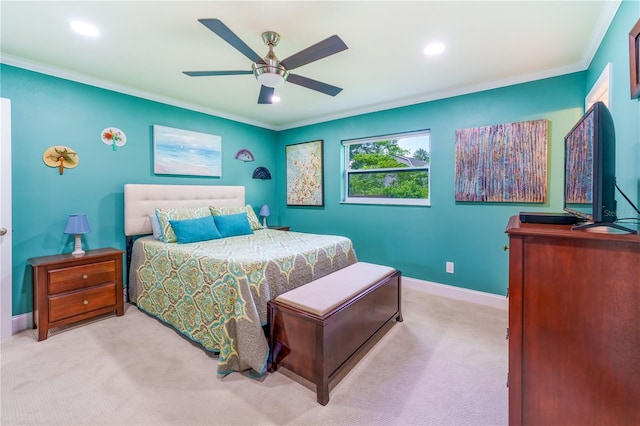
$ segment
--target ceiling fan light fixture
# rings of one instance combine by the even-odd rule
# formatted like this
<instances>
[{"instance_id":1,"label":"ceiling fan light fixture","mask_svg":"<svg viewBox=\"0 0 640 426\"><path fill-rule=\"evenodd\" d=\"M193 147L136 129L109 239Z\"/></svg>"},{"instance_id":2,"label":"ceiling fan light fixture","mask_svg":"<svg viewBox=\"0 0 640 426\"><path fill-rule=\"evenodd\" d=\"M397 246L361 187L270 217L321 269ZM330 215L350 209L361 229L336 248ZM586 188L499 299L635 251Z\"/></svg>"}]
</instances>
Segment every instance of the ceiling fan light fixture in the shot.
<instances>
[{"instance_id":1,"label":"ceiling fan light fixture","mask_svg":"<svg viewBox=\"0 0 640 426\"><path fill-rule=\"evenodd\" d=\"M258 82L267 87L274 88L283 84L287 79L289 75L289 71L282 66L277 62L273 64L259 64L253 63L252 68L253 72Z\"/></svg>"}]
</instances>

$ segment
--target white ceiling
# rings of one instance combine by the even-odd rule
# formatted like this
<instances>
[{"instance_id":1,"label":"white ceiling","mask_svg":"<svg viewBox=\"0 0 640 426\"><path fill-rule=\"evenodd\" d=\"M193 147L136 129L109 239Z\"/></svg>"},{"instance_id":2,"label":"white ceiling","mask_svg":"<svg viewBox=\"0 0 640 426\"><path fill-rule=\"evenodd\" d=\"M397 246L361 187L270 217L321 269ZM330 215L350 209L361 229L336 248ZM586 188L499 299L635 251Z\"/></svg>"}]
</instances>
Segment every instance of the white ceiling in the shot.
<instances>
[{"instance_id":1,"label":"white ceiling","mask_svg":"<svg viewBox=\"0 0 640 426\"><path fill-rule=\"evenodd\" d=\"M620 3L615 1L274 1L15 1L1 0L1 62L277 130L367 112L426 101L569 73L586 69ZM295 73L343 88L342 92L333 97L289 83L275 90L283 101L272 105L257 105L259 84L252 75L191 77L183 75L183 70L250 70L251 64L247 58L196 20L200 18L218 18L258 54L265 55L268 50L261 40L261 33L270 30L280 33L281 41L274 50L278 58L283 59L334 34L339 35L349 49L296 69ZM70 31L69 22L80 18L100 28L101 35L94 39L84 38ZM443 41L448 49L438 57L427 57L421 52L428 42Z\"/></svg>"}]
</instances>

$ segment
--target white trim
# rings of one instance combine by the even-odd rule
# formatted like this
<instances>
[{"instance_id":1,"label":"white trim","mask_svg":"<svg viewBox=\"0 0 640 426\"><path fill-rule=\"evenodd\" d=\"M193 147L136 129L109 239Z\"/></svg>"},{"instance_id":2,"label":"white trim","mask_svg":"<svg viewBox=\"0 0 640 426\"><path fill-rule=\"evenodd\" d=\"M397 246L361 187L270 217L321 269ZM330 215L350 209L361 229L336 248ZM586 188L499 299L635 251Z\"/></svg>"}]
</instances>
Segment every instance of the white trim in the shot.
<instances>
[{"instance_id":1,"label":"white trim","mask_svg":"<svg viewBox=\"0 0 640 426\"><path fill-rule=\"evenodd\" d=\"M27 59L4 53L0 54L0 62L9 65L52 76L112 91L152 101L214 116L238 122L271 130L279 130L276 126L266 123L249 119L210 108L205 108L179 100L121 85L105 80L98 79L87 75L78 73L32 61Z\"/></svg>"},{"instance_id":2,"label":"white trim","mask_svg":"<svg viewBox=\"0 0 640 426\"><path fill-rule=\"evenodd\" d=\"M12 334L15 334L33 327L33 313L31 312L18 315L12 317L11 326L12 330Z\"/></svg>"},{"instance_id":3,"label":"white trim","mask_svg":"<svg viewBox=\"0 0 640 426\"><path fill-rule=\"evenodd\" d=\"M5 339L11 337L12 295L12 288L13 284L12 275L12 234L13 230L12 223L12 186L11 171L12 167L11 158L11 100L6 98L0 98L0 167L2 175L0 179L1 188L0 226L8 231L5 235L0 237L2 240L0 252L0 339Z\"/></svg>"},{"instance_id":4,"label":"white trim","mask_svg":"<svg viewBox=\"0 0 640 426\"><path fill-rule=\"evenodd\" d=\"M321 123L377 112L434 101L495 89L506 87L513 85L551 78L586 70L588 67L581 63L577 63L569 65L539 72L529 73L481 84L468 86L459 88L449 89L443 91L396 100L360 108L356 108L331 115L331 114L326 115L307 120L302 120L297 122L285 123L275 128L275 130L280 131Z\"/></svg>"},{"instance_id":5,"label":"white trim","mask_svg":"<svg viewBox=\"0 0 640 426\"><path fill-rule=\"evenodd\" d=\"M408 277L402 276L402 286L410 289L448 298L491 307L504 310L508 310L508 300L503 296L447 285ZM15 334L21 331L31 328L33 323L33 314L30 312L12 317L12 333Z\"/></svg>"},{"instance_id":6,"label":"white trim","mask_svg":"<svg viewBox=\"0 0 640 426\"><path fill-rule=\"evenodd\" d=\"M504 310L508 310L508 301L506 297L494 294L453 286L402 276L402 286L412 289L435 295L472 303L491 307Z\"/></svg>"},{"instance_id":7,"label":"white trim","mask_svg":"<svg viewBox=\"0 0 640 426\"><path fill-rule=\"evenodd\" d=\"M575 63L553 69L519 75L505 79L444 91L416 96L343 111L336 114L329 114L313 118L276 125L247 119L216 110L204 108L178 100L142 91L85 75L54 67L16 56L4 53L0 54L0 63L14 66L126 94L174 106L276 131L282 131L359 115L412 105L474 93L563 75L586 70L591 62L607 31L620 5L622 0L604 1L603 10L593 32L592 37L582 56L581 60Z\"/></svg>"},{"instance_id":8,"label":"white trim","mask_svg":"<svg viewBox=\"0 0 640 426\"><path fill-rule=\"evenodd\" d=\"M611 0L603 2L605 3L593 30L591 39L584 52L582 60L585 69L587 69L591 63L607 32L623 0Z\"/></svg>"},{"instance_id":9,"label":"white trim","mask_svg":"<svg viewBox=\"0 0 640 426\"><path fill-rule=\"evenodd\" d=\"M430 199L408 199L380 198L354 197L348 197L344 199L346 200L340 202L340 204L350 204L373 205L383 205L381 206L399 205L418 206L427 207L431 206Z\"/></svg>"},{"instance_id":10,"label":"white trim","mask_svg":"<svg viewBox=\"0 0 640 426\"><path fill-rule=\"evenodd\" d=\"M480 84L413 97L406 98L361 108L357 108L331 115L327 115L312 119L282 124L274 130L281 131L344 118L359 115L428 102L500 88L564 75L588 69L610 26L623 0L606 0L601 14L592 32L591 39L584 51L581 60L572 64L547 70L523 74L508 78Z\"/></svg>"},{"instance_id":11,"label":"white trim","mask_svg":"<svg viewBox=\"0 0 640 426\"><path fill-rule=\"evenodd\" d=\"M343 145L361 144L368 143L375 143L384 140L397 138L398 139L405 139L411 137L418 137L423 136L429 138L429 144L430 142L430 134L432 130L428 129L421 130L404 132L393 133L367 137L345 139L341 141Z\"/></svg>"},{"instance_id":12,"label":"white trim","mask_svg":"<svg viewBox=\"0 0 640 426\"><path fill-rule=\"evenodd\" d=\"M585 98L585 112L591 107L591 105L598 101L602 101L609 110L611 110L611 87L612 63L609 61L598 78Z\"/></svg>"}]
</instances>

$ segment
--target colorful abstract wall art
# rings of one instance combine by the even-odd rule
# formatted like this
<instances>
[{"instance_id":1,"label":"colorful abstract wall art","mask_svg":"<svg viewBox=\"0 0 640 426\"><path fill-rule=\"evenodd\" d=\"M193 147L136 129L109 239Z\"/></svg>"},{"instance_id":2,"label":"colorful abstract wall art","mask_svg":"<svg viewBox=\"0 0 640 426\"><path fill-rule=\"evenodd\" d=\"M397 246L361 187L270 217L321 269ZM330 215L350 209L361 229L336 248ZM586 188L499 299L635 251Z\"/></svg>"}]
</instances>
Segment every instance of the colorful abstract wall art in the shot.
<instances>
[{"instance_id":1,"label":"colorful abstract wall art","mask_svg":"<svg viewBox=\"0 0 640 426\"><path fill-rule=\"evenodd\" d=\"M455 200L469 202L511 202L542 203L546 201L547 189L547 166L548 120L538 120L504 124L459 130L455 131Z\"/></svg>"},{"instance_id":2,"label":"colorful abstract wall art","mask_svg":"<svg viewBox=\"0 0 640 426\"><path fill-rule=\"evenodd\" d=\"M286 174L287 196L287 205L294 206L324 206L323 173L323 140L314 141L296 144L286 146Z\"/></svg>"}]
</instances>

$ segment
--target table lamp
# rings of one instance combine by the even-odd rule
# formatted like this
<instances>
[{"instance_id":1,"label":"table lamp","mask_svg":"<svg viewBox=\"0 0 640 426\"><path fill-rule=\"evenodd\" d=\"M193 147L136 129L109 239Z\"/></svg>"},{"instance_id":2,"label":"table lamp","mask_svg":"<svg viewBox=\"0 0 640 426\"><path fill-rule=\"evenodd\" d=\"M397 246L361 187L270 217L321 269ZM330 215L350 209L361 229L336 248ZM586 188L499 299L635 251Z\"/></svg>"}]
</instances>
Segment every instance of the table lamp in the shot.
<instances>
[{"instance_id":1,"label":"table lamp","mask_svg":"<svg viewBox=\"0 0 640 426\"><path fill-rule=\"evenodd\" d=\"M270 216L270 210L269 206L265 204L261 206L259 213L263 218L263 228L267 228L267 217Z\"/></svg>"},{"instance_id":2,"label":"table lamp","mask_svg":"<svg viewBox=\"0 0 640 426\"><path fill-rule=\"evenodd\" d=\"M81 239L81 234L86 234L92 231L91 230L88 221L85 214L70 214L64 232L66 234L75 235L75 249L72 253L73 256L81 256L85 254L85 252L82 248Z\"/></svg>"}]
</instances>

